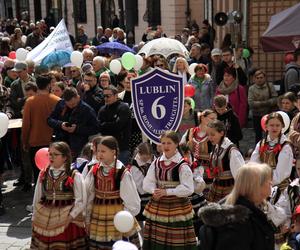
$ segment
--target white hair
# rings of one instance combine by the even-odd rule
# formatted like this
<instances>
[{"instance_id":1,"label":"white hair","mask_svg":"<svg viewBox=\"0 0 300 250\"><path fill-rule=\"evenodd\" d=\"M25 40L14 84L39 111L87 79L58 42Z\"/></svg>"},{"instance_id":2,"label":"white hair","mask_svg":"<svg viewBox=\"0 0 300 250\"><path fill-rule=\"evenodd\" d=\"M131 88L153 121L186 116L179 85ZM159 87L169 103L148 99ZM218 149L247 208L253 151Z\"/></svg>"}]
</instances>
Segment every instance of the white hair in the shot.
<instances>
[{"instance_id":1,"label":"white hair","mask_svg":"<svg viewBox=\"0 0 300 250\"><path fill-rule=\"evenodd\" d=\"M87 48L83 50L82 53L83 55L85 53L94 55L93 51L91 49Z\"/></svg>"},{"instance_id":2,"label":"white hair","mask_svg":"<svg viewBox=\"0 0 300 250\"><path fill-rule=\"evenodd\" d=\"M106 63L106 58L102 56L97 56L93 58L93 61L96 61L105 65Z\"/></svg>"}]
</instances>

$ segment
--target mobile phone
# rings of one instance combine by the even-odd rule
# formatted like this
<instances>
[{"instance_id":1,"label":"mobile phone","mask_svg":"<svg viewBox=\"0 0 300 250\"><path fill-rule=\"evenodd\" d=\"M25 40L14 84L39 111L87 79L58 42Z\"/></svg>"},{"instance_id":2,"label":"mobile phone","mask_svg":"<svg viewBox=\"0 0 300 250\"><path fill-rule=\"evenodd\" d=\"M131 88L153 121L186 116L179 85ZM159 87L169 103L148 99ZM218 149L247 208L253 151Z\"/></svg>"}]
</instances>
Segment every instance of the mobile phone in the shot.
<instances>
[{"instance_id":1,"label":"mobile phone","mask_svg":"<svg viewBox=\"0 0 300 250\"><path fill-rule=\"evenodd\" d=\"M66 122L65 125L67 127L72 127L72 124L68 122Z\"/></svg>"}]
</instances>

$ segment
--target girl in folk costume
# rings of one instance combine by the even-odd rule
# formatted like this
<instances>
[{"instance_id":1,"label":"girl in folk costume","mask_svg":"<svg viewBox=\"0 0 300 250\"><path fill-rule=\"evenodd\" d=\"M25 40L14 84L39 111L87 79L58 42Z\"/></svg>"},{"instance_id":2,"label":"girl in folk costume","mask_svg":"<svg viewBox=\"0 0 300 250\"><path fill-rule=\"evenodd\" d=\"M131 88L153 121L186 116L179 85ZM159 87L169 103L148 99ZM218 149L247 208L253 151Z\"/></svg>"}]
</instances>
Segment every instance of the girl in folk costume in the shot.
<instances>
[{"instance_id":1,"label":"girl in folk costume","mask_svg":"<svg viewBox=\"0 0 300 250\"><path fill-rule=\"evenodd\" d=\"M290 176L293 164L293 153L291 145L287 141L287 137L281 132L284 127L284 122L282 116L275 112L268 115L266 122L266 137L257 144L255 150L251 156L250 161L260 163L267 163L273 170L273 177L272 181L274 186L278 186L279 190L282 191L288 186L289 182L289 176Z\"/></svg>"},{"instance_id":2,"label":"girl in folk costume","mask_svg":"<svg viewBox=\"0 0 300 250\"><path fill-rule=\"evenodd\" d=\"M118 144L115 138L111 136L104 136L97 147L97 157L100 162L93 166L86 177L85 182L87 193L87 202L86 225L89 232L89 249L112 249L112 245L118 240L127 237L139 247L139 240L136 226L126 234L120 233L114 226L113 220L116 213L123 210L128 210L134 216L138 214L140 210L140 199L133 179L131 174L117 158L118 156Z\"/></svg>"},{"instance_id":3,"label":"girl in folk costume","mask_svg":"<svg viewBox=\"0 0 300 250\"><path fill-rule=\"evenodd\" d=\"M207 178L207 171L209 164L209 156L212 149L212 143L208 140L208 136L206 132L207 128L207 124L212 121L216 120L217 114L213 110L207 109L200 113L200 125L188 130L182 138L179 144L187 143L188 146L192 154L194 160L191 164L193 175L195 192L193 194L190 198L195 212L194 225L197 233L200 225L200 221L197 216L198 211L201 206L206 205L206 201L203 192L206 184L211 184L211 179Z\"/></svg>"},{"instance_id":4,"label":"girl in folk costume","mask_svg":"<svg viewBox=\"0 0 300 250\"><path fill-rule=\"evenodd\" d=\"M208 182L207 175L207 168L209 165L209 156L212 149L212 145L208 138L207 131L207 127L208 123L217 119L217 114L213 110L207 109L200 113L200 122L199 126L193 128L186 131L181 140L179 144L187 144L191 151L193 155L195 162L191 165L193 165L193 170L197 169L203 173L204 171L204 180Z\"/></svg>"},{"instance_id":5,"label":"girl in folk costume","mask_svg":"<svg viewBox=\"0 0 300 250\"><path fill-rule=\"evenodd\" d=\"M209 167L207 171L208 177L213 179L212 185L207 195L206 199L212 202L216 202L220 200L230 193L233 187L234 183L234 179L236 175L237 171L241 166L245 164L244 160L241 154L234 144L225 136L226 128L223 122L216 120L206 125L208 126L207 131L208 137L210 141L214 146L213 150L210 156L210 160Z\"/></svg>"},{"instance_id":6,"label":"girl in folk costume","mask_svg":"<svg viewBox=\"0 0 300 250\"><path fill-rule=\"evenodd\" d=\"M71 162L71 151L68 145L63 142L55 142L50 145L49 151L50 165L45 170L40 172L35 190L33 205L32 227L33 229L31 245L31 249L86 249L86 236L82 214L86 204L85 195L85 190L81 174L76 170L70 170Z\"/></svg>"},{"instance_id":7,"label":"girl in folk costume","mask_svg":"<svg viewBox=\"0 0 300 250\"><path fill-rule=\"evenodd\" d=\"M277 204L278 199L283 192L285 188L289 185L289 178L291 174L293 163L293 153L291 145L287 141L287 137L281 132L284 127L284 122L282 116L275 112L268 115L266 122L266 137L257 144L255 149L249 161L260 163L267 163L273 170L273 174L272 183L275 191L272 194L272 203L273 205ZM284 231L278 227L275 236L275 241L278 248L284 241Z\"/></svg>"},{"instance_id":8,"label":"girl in folk costume","mask_svg":"<svg viewBox=\"0 0 300 250\"><path fill-rule=\"evenodd\" d=\"M154 156L152 151L152 147L148 142L144 142L140 144L139 144L137 148L133 157L132 164L128 166L131 173L141 199L141 209L140 213L136 217L138 221L144 221L145 217L143 216L143 212L146 205L149 202L151 195L147 193L143 190L143 181L153 160L154 160Z\"/></svg>"},{"instance_id":9,"label":"girl in folk costume","mask_svg":"<svg viewBox=\"0 0 300 250\"><path fill-rule=\"evenodd\" d=\"M92 167L93 166L97 163L99 162L97 158L97 147L101 140L102 140L102 136L98 135L94 135L91 140L92 146L92 157L91 161L88 162L84 168L82 172L82 175L84 179L86 179L85 178Z\"/></svg>"},{"instance_id":10,"label":"girl in folk costume","mask_svg":"<svg viewBox=\"0 0 300 250\"><path fill-rule=\"evenodd\" d=\"M153 161L143 182L143 189L152 194L152 198L145 208L144 213L146 219L143 248L145 250L190 249L188 250L196 249L196 238L192 220L194 215L193 209L188 196L194 192L193 179L193 175L189 166L178 151L179 139L175 131L166 131L161 136L161 142L163 153L160 157Z\"/></svg>"}]
</instances>

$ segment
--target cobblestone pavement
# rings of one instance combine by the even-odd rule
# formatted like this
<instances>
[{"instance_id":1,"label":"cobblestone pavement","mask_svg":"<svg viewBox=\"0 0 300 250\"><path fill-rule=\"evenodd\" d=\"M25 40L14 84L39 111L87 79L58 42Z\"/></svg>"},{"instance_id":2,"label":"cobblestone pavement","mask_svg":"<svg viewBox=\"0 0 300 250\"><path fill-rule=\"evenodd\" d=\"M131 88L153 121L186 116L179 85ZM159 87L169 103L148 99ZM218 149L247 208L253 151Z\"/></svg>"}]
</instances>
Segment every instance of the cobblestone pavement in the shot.
<instances>
[{"instance_id":1,"label":"cobblestone pavement","mask_svg":"<svg viewBox=\"0 0 300 250\"><path fill-rule=\"evenodd\" d=\"M19 170L17 167L17 169L6 171L3 177L4 181L8 188L2 189L4 198L4 203L6 211L4 215L0 216L0 250L8 249L13 250L22 249L22 250L30 248L31 228L31 215L25 209L26 205L32 203L33 191L25 193L12 185L18 176Z\"/></svg>"},{"instance_id":2,"label":"cobblestone pavement","mask_svg":"<svg viewBox=\"0 0 300 250\"><path fill-rule=\"evenodd\" d=\"M0 250L6 250L29 249L30 245L31 229L31 214L25 210L25 206L32 203L33 191L25 193L20 190L19 188L13 187L13 183L18 176L19 168L15 168L17 169L6 171L3 176L4 182L7 186L7 188L3 189L4 193L4 200L6 211L5 215L0 216ZM243 128L243 139L240 143L240 148L243 153L247 152L249 148L254 148L255 144L254 142L255 138L253 128Z\"/></svg>"}]
</instances>

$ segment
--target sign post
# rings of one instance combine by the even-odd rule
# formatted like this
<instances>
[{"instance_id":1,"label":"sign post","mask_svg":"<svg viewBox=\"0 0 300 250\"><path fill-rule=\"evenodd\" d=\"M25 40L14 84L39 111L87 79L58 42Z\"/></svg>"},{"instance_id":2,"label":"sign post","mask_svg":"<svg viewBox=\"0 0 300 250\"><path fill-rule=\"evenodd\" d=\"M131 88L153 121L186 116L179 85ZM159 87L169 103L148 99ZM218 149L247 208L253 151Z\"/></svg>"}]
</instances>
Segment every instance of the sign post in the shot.
<instances>
[{"instance_id":1,"label":"sign post","mask_svg":"<svg viewBox=\"0 0 300 250\"><path fill-rule=\"evenodd\" d=\"M152 141L155 143L160 143L160 136L164 131L171 130L176 131L181 123L184 104L184 91L182 77L157 68L137 78L131 80L132 100L135 116L138 124L143 133Z\"/></svg>"}]
</instances>

